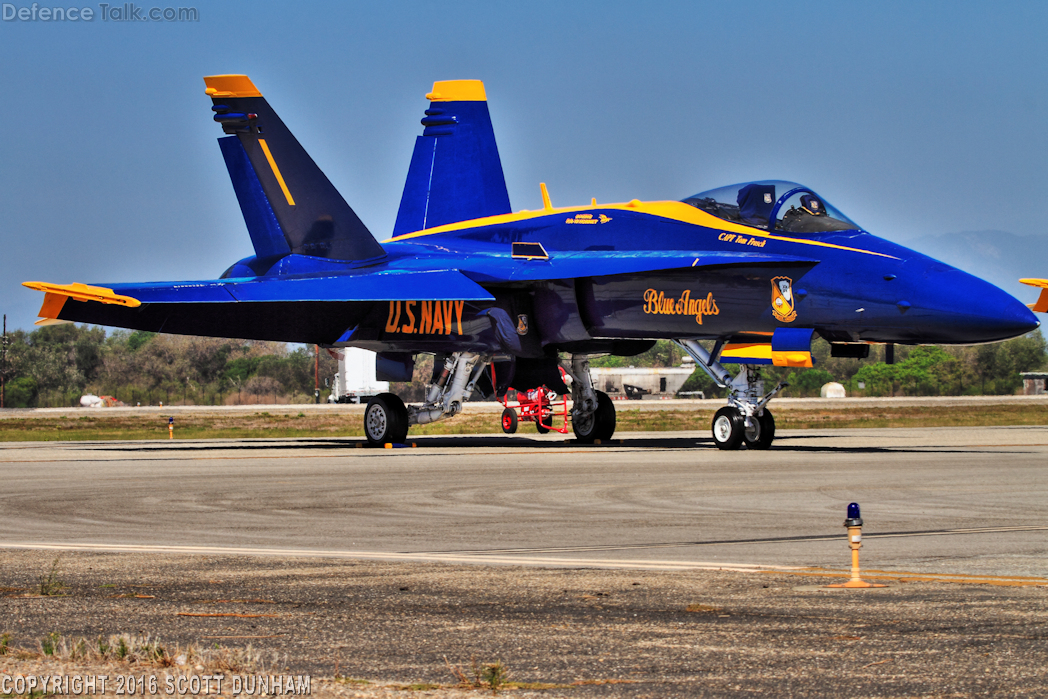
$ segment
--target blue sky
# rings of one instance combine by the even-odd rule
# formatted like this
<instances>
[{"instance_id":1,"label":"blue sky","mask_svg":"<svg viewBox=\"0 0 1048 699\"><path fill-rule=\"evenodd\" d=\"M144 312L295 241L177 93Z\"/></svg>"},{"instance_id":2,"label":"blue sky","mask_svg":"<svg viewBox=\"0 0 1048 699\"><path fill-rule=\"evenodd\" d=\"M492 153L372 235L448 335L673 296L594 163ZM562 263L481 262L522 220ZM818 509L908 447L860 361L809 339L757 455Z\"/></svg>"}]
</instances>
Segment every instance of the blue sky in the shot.
<instances>
[{"instance_id":1,"label":"blue sky","mask_svg":"<svg viewBox=\"0 0 1048 699\"><path fill-rule=\"evenodd\" d=\"M13 327L30 328L42 296L19 286L25 280L105 282L213 278L252 249L220 155L202 75L247 72L375 235L384 239L392 229L427 91L435 79L484 79L514 210L541 206L538 182L547 182L555 205L647 199L679 199L702 190L750 179L788 179L808 184L869 231L902 243L925 236L988 229L1046 238L1042 211L1048 189L1048 51L1048 3L660 2L366 2L196 2L199 22L102 22L97 4L61 1L96 10L94 22L0 22L0 280L0 307ZM1048 276L1048 260L1035 260L1015 274Z\"/></svg>"}]
</instances>

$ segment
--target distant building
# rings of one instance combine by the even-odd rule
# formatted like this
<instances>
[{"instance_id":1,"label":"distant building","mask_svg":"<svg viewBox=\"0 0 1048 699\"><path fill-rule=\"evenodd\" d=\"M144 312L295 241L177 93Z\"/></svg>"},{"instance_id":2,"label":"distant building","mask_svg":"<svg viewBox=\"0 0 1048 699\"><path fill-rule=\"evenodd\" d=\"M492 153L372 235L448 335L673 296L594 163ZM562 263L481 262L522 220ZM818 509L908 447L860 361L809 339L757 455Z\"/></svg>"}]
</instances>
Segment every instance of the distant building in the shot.
<instances>
[{"instance_id":1,"label":"distant building","mask_svg":"<svg viewBox=\"0 0 1048 699\"><path fill-rule=\"evenodd\" d=\"M1024 372L1020 374L1023 378L1024 389L1022 394L1027 395L1043 395L1047 393L1046 386L1046 381L1048 381L1048 372Z\"/></svg>"},{"instance_id":2,"label":"distant building","mask_svg":"<svg viewBox=\"0 0 1048 699\"><path fill-rule=\"evenodd\" d=\"M649 367L631 367L591 368L591 375L595 389L605 392L614 399L672 398L694 371L694 364L690 363L680 367L653 368Z\"/></svg>"}]
</instances>

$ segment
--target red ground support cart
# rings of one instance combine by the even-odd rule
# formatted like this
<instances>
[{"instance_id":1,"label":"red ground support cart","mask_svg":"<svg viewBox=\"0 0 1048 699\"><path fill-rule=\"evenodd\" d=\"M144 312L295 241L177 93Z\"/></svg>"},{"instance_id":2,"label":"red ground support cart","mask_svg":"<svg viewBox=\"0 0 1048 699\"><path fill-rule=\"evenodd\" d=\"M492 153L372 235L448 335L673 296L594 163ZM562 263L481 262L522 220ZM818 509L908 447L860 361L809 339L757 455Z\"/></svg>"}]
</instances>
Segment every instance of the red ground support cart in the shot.
<instances>
[{"instance_id":1,"label":"red ground support cart","mask_svg":"<svg viewBox=\"0 0 1048 699\"><path fill-rule=\"evenodd\" d=\"M568 402L566 396L561 396L544 386L524 391L510 388L500 402L504 405L501 421L502 430L509 435L515 433L519 422L533 422L540 435L553 431L563 434L569 433L568 420ZM516 396L516 401L510 401L509 397L511 390Z\"/></svg>"}]
</instances>

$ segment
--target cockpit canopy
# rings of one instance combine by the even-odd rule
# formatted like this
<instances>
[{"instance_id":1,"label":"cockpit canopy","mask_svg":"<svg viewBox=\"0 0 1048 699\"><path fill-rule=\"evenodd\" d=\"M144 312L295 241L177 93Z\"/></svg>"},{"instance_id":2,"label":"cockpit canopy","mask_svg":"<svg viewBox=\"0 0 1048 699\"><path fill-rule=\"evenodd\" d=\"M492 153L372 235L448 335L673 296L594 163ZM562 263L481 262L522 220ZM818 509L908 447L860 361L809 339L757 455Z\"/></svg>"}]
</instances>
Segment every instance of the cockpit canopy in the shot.
<instances>
[{"instance_id":1,"label":"cockpit canopy","mask_svg":"<svg viewBox=\"0 0 1048 699\"><path fill-rule=\"evenodd\" d=\"M687 198L682 201L726 221L762 229L801 234L860 229L861 228L811 190L799 184L785 181L759 181L728 186L700 193ZM769 226L769 221L773 221L775 225Z\"/></svg>"}]
</instances>

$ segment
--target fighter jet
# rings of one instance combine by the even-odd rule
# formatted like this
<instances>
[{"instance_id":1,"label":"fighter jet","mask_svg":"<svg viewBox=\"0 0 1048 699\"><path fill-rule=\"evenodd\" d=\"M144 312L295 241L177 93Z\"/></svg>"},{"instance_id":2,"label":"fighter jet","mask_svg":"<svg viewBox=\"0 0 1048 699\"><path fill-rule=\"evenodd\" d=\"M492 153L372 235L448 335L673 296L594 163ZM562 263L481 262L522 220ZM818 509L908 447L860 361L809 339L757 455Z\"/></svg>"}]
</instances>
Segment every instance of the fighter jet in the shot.
<instances>
[{"instance_id":1,"label":"fighter jet","mask_svg":"<svg viewBox=\"0 0 1048 699\"><path fill-rule=\"evenodd\" d=\"M1038 322L1026 306L987 282L868 232L811 189L797 183L768 180L737 184L675 200L554 206L543 184L541 209L512 212L483 86L476 79L435 82L412 156L396 224L380 244L310 157L246 75L219 75L204 78L215 120L227 135L218 140L256 254L234 263L217 280L100 284L24 283L45 293L40 322L71 321L158 332L316 344L325 347L359 347L376 351L378 380L410 381L420 353L436 355L425 401L409 407L390 392L371 399L364 416L366 438L373 445L404 442L410 426L453 417L474 394L502 394L510 385L568 392L560 368L571 378L573 432L581 443L609 439L616 427L614 402L590 379L589 360L596 355L637 355L661 339L675 340L730 397L712 420L713 441L720 449L770 448L776 428L768 403L784 384L764 393L761 366L811 367L811 342L816 334L831 343L833 356L867 357L871 343L972 343L1000 341L1036 329Z\"/></svg>"}]
</instances>

